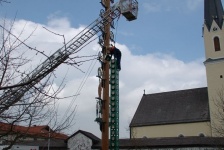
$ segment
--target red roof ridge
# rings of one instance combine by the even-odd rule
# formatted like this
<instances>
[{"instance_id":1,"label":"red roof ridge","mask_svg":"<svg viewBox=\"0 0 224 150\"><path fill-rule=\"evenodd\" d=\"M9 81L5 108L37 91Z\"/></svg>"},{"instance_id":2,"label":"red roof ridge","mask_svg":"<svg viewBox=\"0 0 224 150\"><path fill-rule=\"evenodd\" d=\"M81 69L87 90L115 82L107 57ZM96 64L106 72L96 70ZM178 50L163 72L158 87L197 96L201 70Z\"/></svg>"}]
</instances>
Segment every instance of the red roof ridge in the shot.
<instances>
[{"instance_id":1,"label":"red roof ridge","mask_svg":"<svg viewBox=\"0 0 224 150\"><path fill-rule=\"evenodd\" d=\"M37 126L37 125L27 127L19 125L8 124L6 123L0 122L0 132L10 132L12 134L18 132L24 134L26 134L32 136L36 136L44 138L48 138L50 136L51 138L60 139L67 139L68 137L67 135L62 133L56 132L51 129L50 128L48 125L41 125ZM50 133L49 135L49 131L50 129Z\"/></svg>"}]
</instances>

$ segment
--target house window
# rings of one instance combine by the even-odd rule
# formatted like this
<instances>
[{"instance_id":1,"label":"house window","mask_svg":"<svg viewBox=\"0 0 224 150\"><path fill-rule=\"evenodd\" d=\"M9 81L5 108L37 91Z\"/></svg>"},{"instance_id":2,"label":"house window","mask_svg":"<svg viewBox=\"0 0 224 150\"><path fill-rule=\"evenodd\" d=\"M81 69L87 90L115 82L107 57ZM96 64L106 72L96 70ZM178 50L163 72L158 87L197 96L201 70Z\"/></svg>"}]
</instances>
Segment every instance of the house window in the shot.
<instances>
[{"instance_id":1,"label":"house window","mask_svg":"<svg viewBox=\"0 0 224 150\"><path fill-rule=\"evenodd\" d=\"M214 40L214 45L215 51L220 51L221 50L220 47L220 42L219 37L215 37Z\"/></svg>"}]
</instances>

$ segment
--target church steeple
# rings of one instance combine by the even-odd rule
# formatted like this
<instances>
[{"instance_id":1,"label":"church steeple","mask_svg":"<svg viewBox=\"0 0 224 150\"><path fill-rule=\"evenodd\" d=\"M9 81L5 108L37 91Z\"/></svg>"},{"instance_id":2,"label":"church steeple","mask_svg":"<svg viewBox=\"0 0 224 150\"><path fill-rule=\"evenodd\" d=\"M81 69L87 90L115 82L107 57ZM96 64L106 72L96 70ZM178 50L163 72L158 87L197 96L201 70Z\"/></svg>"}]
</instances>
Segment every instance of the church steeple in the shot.
<instances>
[{"instance_id":1,"label":"church steeple","mask_svg":"<svg viewBox=\"0 0 224 150\"><path fill-rule=\"evenodd\" d=\"M222 29L223 21L223 17L224 13L222 4L221 0L204 0L204 16L205 24L210 31L211 27L213 20L216 22L220 29Z\"/></svg>"},{"instance_id":2,"label":"church steeple","mask_svg":"<svg viewBox=\"0 0 224 150\"><path fill-rule=\"evenodd\" d=\"M219 95L224 93L224 68L223 70L224 64L224 34L223 17L224 13L222 4L221 0L204 0L204 19L205 19L203 31L204 43L205 47L206 61L204 62L206 69L207 81L209 101L210 118L211 136L215 137L216 136L222 136L219 132L224 130L223 122L220 121L224 114L223 110L223 106L220 106L221 103Z\"/></svg>"}]
</instances>

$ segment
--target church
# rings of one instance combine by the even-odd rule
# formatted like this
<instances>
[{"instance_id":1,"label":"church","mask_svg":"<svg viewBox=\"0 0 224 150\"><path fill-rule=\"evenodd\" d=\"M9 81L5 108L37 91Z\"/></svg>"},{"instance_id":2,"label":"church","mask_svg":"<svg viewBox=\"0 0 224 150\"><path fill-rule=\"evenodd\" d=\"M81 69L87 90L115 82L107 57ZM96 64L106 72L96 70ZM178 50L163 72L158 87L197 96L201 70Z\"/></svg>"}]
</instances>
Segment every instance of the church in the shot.
<instances>
[{"instance_id":1,"label":"church","mask_svg":"<svg viewBox=\"0 0 224 150\"><path fill-rule=\"evenodd\" d=\"M206 69L207 81L207 87L168 92L143 95L138 107L130 124L130 138L140 138L177 137L201 136L216 137L224 137L224 129L223 125L224 121L224 49L224 29L223 24L224 14L221 0L204 0L204 17L203 34L205 50L205 59L204 64Z\"/></svg>"}]
</instances>

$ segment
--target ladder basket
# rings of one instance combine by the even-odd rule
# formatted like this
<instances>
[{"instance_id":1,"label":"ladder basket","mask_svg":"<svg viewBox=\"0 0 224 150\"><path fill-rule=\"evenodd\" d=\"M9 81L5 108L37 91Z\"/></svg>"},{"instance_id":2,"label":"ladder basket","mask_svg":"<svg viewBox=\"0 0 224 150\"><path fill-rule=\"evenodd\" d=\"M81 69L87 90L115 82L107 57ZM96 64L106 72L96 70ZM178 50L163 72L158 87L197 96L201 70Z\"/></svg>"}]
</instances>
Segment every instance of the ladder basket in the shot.
<instances>
[{"instance_id":1,"label":"ladder basket","mask_svg":"<svg viewBox=\"0 0 224 150\"><path fill-rule=\"evenodd\" d=\"M129 21L131 21L137 19L138 11L138 4L137 0L120 0L120 6L121 14Z\"/></svg>"}]
</instances>

